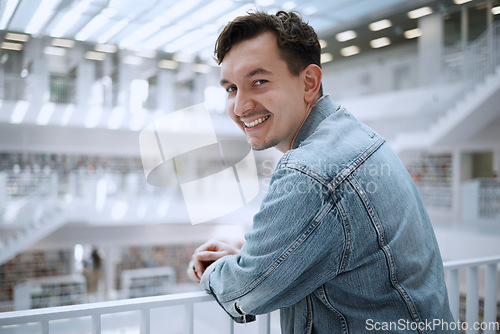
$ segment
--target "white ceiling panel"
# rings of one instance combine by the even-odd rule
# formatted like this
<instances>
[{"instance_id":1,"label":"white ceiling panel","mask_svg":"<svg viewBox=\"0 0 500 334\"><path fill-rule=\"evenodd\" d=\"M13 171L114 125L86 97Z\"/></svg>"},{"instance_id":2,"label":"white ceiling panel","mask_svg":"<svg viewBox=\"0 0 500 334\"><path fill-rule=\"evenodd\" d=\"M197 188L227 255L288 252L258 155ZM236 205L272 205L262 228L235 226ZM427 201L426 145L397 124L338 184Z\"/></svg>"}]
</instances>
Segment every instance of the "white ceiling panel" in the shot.
<instances>
[{"instance_id":1,"label":"white ceiling panel","mask_svg":"<svg viewBox=\"0 0 500 334\"><path fill-rule=\"evenodd\" d=\"M29 23L35 12L39 7L44 0L34 0L30 1L19 1L19 2L9 23L8 24L7 29L12 31L21 32L25 32L27 24Z\"/></svg>"},{"instance_id":2,"label":"white ceiling panel","mask_svg":"<svg viewBox=\"0 0 500 334\"><path fill-rule=\"evenodd\" d=\"M0 18L9 7L16 6L11 16L7 18L6 31L30 33L28 25L31 22L37 24L36 35L68 38L91 43L110 43L126 49L139 50L151 49L168 52L193 52L198 56L206 58L212 55L201 54L201 50L210 50L221 27L236 16L241 15L250 9L272 12L279 10L297 10L315 29L322 38L349 23L376 16L380 12L402 4L419 4L428 0L385 0L381 1L367 0L306 0L300 1L278 0L60 0L0 0Z\"/></svg>"}]
</instances>

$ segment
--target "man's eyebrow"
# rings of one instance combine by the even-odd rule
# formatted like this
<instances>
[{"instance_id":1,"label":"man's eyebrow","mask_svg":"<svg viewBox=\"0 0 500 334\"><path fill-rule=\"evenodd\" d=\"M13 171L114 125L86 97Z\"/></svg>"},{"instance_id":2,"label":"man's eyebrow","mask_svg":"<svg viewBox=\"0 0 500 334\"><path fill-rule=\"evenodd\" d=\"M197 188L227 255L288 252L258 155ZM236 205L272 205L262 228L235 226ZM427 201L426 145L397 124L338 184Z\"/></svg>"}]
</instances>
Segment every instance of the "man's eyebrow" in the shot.
<instances>
[{"instance_id":1,"label":"man's eyebrow","mask_svg":"<svg viewBox=\"0 0 500 334\"><path fill-rule=\"evenodd\" d=\"M271 75L272 73L272 72L263 68L257 68L247 73L245 77L248 78L252 77L256 75ZM230 82L226 79L221 79L220 81L220 85L223 86L229 83Z\"/></svg>"},{"instance_id":2,"label":"man's eyebrow","mask_svg":"<svg viewBox=\"0 0 500 334\"><path fill-rule=\"evenodd\" d=\"M246 76L247 78L250 77L257 75L271 75L272 73L272 72L263 68L258 68L249 72Z\"/></svg>"}]
</instances>

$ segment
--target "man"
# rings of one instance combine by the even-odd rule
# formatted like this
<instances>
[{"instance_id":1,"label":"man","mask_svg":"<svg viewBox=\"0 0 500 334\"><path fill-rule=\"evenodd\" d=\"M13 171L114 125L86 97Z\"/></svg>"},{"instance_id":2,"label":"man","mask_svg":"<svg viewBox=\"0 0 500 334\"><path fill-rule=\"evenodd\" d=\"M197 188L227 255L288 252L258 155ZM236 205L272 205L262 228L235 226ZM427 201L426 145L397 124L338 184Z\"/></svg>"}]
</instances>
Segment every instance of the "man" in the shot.
<instances>
[{"instance_id":1,"label":"man","mask_svg":"<svg viewBox=\"0 0 500 334\"><path fill-rule=\"evenodd\" d=\"M433 319L451 323L453 319L449 308L441 258L432 227L416 188L402 163L378 134L358 121L343 108L322 94L319 42L313 29L294 13L279 12L275 15L256 13L237 18L226 26L217 40L216 55L221 68L221 85L227 90L227 107L229 115L245 134L252 148L258 150L275 147L284 153L272 176L269 189L240 250L218 241L210 241L195 250L189 271L234 319L241 321L250 316L280 309L282 333L366 333L379 329L385 333L443 333L442 328L432 328Z\"/></svg>"}]
</instances>

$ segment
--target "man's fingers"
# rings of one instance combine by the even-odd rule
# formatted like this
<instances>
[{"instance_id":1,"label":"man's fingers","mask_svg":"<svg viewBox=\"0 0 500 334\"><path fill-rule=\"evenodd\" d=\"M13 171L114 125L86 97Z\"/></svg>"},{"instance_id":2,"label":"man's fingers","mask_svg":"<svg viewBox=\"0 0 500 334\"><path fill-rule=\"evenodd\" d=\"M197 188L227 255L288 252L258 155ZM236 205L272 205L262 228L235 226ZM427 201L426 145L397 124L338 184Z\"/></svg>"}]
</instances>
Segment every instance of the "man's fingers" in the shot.
<instances>
[{"instance_id":1,"label":"man's fingers","mask_svg":"<svg viewBox=\"0 0 500 334\"><path fill-rule=\"evenodd\" d=\"M193 255L193 259L195 270L199 276L203 275L204 272L207 267L212 263L218 259L226 255L227 255L227 253L223 251L224 252L218 252L202 251L204 252L199 252Z\"/></svg>"},{"instance_id":2,"label":"man's fingers","mask_svg":"<svg viewBox=\"0 0 500 334\"><path fill-rule=\"evenodd\" d=\"M210 251L202 251L195 254L196 259L200 261L215 261L224 256L228 255L229 254L225 251L216 251L218 252Z\"/></svg>"},{"instance_id":3,"label":"man's fingers","mask_svg":"<svg viewBox=\"0 0 500 334\"><path fill-rule=\"evenodd\" d=\"M227 255L233 255L238 253L239 251L231 245L212 239L211 239L196 249L194 252L190 266L188 269L188 274L190 278L198 282L208 266L212 263L221 258Z\"/></svg>"},{"instance_id":4,"label":"man's fingers","mask_svg":"<svg viewBox=\"0 0 500 334\"><path fill-rule=\"evenodd\" d=\"M210 239L212 240L209 240L200 246L196 249L195 249L194 253L196 253L204 251L218 251L222 249L223 245L224 244L214 239Z\"/></svg>"},{"instance_id":5,"label":"man's fingers","mask_svg":"<svg viewBox=\"0 0 500 334\"><path fill-rule=\"evenodd\" d=\"M200 278L198 272L197 274L196 269L193 261L191 261L187 269L187 273L189 278L193 281L197 283L199 283L200 282Z\"/></svg>"}]
</instances>

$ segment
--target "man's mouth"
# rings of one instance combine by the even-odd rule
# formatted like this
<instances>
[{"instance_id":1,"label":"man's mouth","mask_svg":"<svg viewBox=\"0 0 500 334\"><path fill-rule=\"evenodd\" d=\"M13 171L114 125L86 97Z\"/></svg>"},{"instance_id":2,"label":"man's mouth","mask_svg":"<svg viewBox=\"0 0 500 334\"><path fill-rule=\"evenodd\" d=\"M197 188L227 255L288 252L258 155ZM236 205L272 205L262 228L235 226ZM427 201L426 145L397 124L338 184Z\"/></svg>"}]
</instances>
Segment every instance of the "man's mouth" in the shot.
<instances>
[{"instance_id":1,"label":"man's mouth","mask_svg":"<svg viewBox=\"0 0 500 334\"><path fill-rule=\"evenodd\" d=\"M269 119L269 117L271 116L267 115L248 123L247 122L243 122L246 128L252 128L264 122Z\"/></svg>"}]
</instances>

